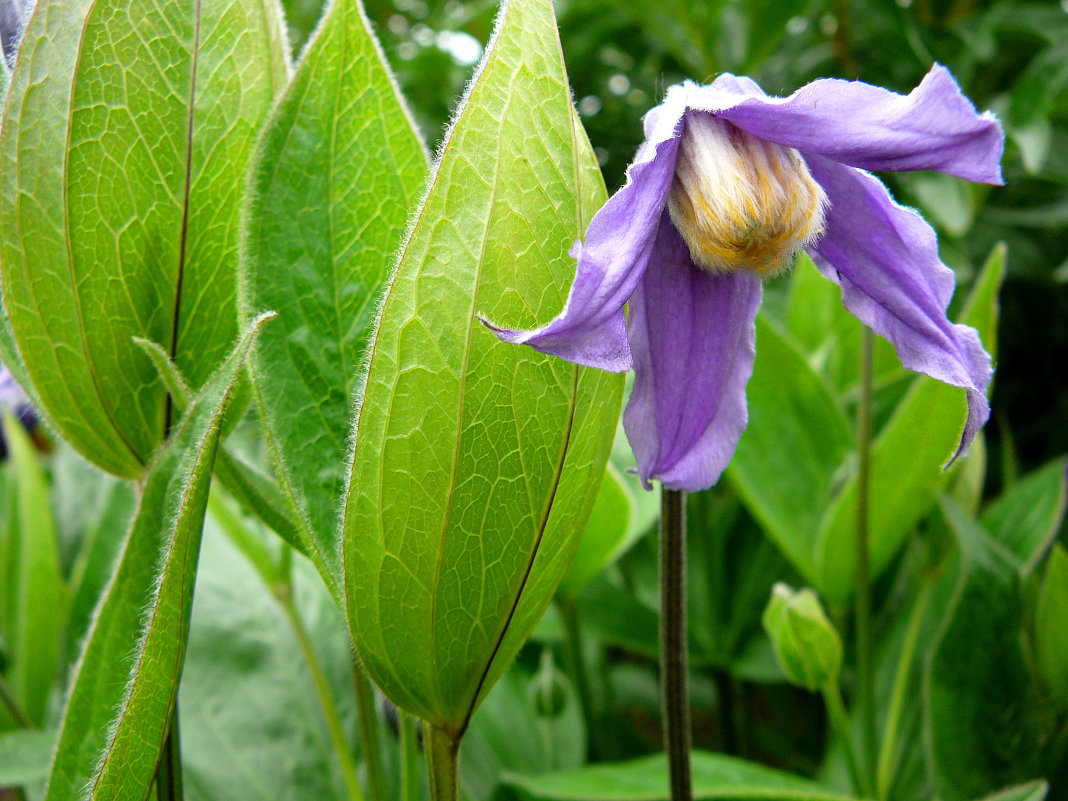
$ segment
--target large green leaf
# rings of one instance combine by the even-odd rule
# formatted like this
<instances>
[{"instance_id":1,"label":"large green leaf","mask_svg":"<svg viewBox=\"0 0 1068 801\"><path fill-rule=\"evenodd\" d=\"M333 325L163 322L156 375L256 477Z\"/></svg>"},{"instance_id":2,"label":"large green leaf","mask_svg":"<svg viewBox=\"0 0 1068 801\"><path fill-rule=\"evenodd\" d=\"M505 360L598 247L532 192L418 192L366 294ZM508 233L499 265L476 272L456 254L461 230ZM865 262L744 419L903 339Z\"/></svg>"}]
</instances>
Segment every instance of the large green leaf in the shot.
<instances>
[{"instance_id":1,"label":"large green leaf","mask_svg":"<svg viewBox=\"0 0 1068 801\"><path fill-rule=\"evenodd\" d=\"M750 510L782 552L806 578L815 579L814 538L823 508L816 500L832 496L838 469L852 451L854 440L844 416L827 386L808 364L802 354L773 322L759 314L757 321L757 360L747 388L749 423L726 474Z\"/></svg>"},{"instance_id":2,"label":"large green leaf","mask_svg":"<svg viewBox=\"0 0 1068 801\"><path fill-rule=\"evenodd\" d=\"M138 506L113 577L100 600L75 671L48 785L46 801L70 801L91 783L91 798L144 798L154 772L181 674L203 520L221 420L252 340L266 316L256 321L192 404L166 446L152 462L140 491Z\"/></svg>"},{"instance_id":3,"label":"large green leaf","mask_svg":"<svg viewBox=\"0 0 1068 801\"><path fill-rule=\"evenodd\" d=\"M557 801L667 801L669 797L666 757L661 754L622 763L590 766L579 770L552 774L507 777L510 783L523 789L536 798ZM845 801L849 797L829 791L808 780L736 758L719 754L695 751L692 756L693 798L698 799L715 799L719 801L741 801L745 799L760 799L764 801Z\"/></svg>"},{"instance_id":4,"label":"large green leaf","mask_svg":"<svg viewBox=\"0 0 1068 801\"><path fill-rule=\"evenodd\" d=\"M31 723L39 727L45 722L49 698L57 675L61 639L69 602L68 591L61 572L56 531L51 512L48 485L29 436L21 424L5 410L2 415L4 436L13 459L18 523L9 534L14 534L17 547L14 551L16 575L12 589L14 594L12 642L15 658L11 671L12 690Z\"/></svg>"},{"instance_id":5,"label":"large green leaf","mask_svg":"<svg viewBox=\"0 0 1068 801\"><path fill-rule=\"evenodd\" d=\"M39 782L46 778L49 764L56 742L56 730L22 729L0 734L0 787L15 787L32 782Z\"/></svg>"},{"instance_id":6,"label":"large green leaf","mask_svg":"<svg viewBox=\"0 0 1068 801\"><path fill-rule=\"evenodd\" d=\"M963 801L1039 775L1039 708L1021 640L1021 609L1018 571L1014 558L950 500L941 498L942 513L961 546L959 577L945 613L944 622L928 659L924 684L928 756L936 792L947 801Z\"/></svg>"},{"instance_id":7,"label":"large green leaf","mask_svg":"<svg viewBox=\"0 0 1068 801\"><path fill-rule=\"evenodd\" d=\"M869 497L869 542L872 576L877 576L896 554L918 522L931 510L937 490L946 483L949 473L943 468L957 447L966 414L966 403L963 391L922 375L917 378L872 446ZM854 470L824 517L816 538L814 582L821 593L832 603L845 604L855 584L855 535L857 520L857 475ZM1005 250L1001 247L995 249L977 280L959 321L977 328L984 346L996 361L997 296L1005 271Z\"/></svg>"},{"instance_id":8,"label":"large green leaf","mask_svg":"<svg viewBox=\"0 0 1068 801\"><path fill-rule=\"evenodd\" d=\"M575 264L567 252L605 196L593 153L572 109L551 3L547 0L513 0L504 6L493 41L458 113L384 299L357 418L355 447L344 521L344 557L348 616L356 647L369 674L395 703L457 737L480 699L502 673L543 612L570 559L594 500L615 431L623 378L502 343L477 320L480 314L513 327L531 327L549 319L563 307Z\"/></svg>"},{"instance_id":9,"label":"large green leaf","mask_svg":"<svg viewBox=\"0 0 1068 801\"><path fill-rule=\"evenodd\" d=\"M341 585L337 540L338 514L344 482L353 392L376 309L376 296L390 269L392 256L400 244L410 208L416 204L427 172L427 156L388 72L358 0L335 0L304 56L289 88L273 113L257 151L246 222L241 305L246 317L266 308L279 311L279 321L258 341L251 365L256 399L281 486L299 512L306 548L330 585Z\"/></svg>"},{"instance_id":10,"label":"large green leaf","mask_svg":"<svg viewBox=\"0 0 1068 801\"><path fill-rule=\"evenodd\" d=\"M245 170L262 120L286 78L280 17L270 0L222 0L205 4L191 0L40 0L29 22L5 110L0 148L0 243L5 307L38 400L64 437L95 464L124 477L138 477L167 429L167 393L150 362L131 340L137 335L163 344L195 387L201 385L222 360L237 334L235 309L239 205Z\"/></svg>"},{"instance_id":11,"label":"large green leaf","mask_svg":"<svg viewBox=\"0 0 1068 801\"><path fill-rule=\"evenodd\" d=\"M1018 557L1026 574L1038 563L1057 534L1064 516L1068 491L1067 462L1062 456L1030 474L1015 484L984 511L981 521L992 537Z\"/></svg>"}]
</instances>

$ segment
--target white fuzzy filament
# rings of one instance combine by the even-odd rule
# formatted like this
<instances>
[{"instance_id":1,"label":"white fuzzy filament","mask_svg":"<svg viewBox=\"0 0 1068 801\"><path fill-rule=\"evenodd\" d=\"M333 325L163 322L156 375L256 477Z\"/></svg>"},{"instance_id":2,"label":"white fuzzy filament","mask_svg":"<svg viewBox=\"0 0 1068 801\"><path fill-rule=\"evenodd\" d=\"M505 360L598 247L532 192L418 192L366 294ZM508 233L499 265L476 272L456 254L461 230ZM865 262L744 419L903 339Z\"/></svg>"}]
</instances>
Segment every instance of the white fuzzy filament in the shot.
<instances>
[{"instance_id":1,"label":"white fuzzy filament","mask_svg":"<svg viewBox=\"0 0 1068 801\"><path fill-rule=\"evenodd\" d=\"M828 201L822 187L813 179L803 158L796 150L764 141L707 112L691 112L687 117L678 152L675 173L668 201L669 215L688 246L692 259L698 267L721 274L747 269L766 277L791 264L795 253L818 237L823 228Z\"/></svg>"}]
</instances>

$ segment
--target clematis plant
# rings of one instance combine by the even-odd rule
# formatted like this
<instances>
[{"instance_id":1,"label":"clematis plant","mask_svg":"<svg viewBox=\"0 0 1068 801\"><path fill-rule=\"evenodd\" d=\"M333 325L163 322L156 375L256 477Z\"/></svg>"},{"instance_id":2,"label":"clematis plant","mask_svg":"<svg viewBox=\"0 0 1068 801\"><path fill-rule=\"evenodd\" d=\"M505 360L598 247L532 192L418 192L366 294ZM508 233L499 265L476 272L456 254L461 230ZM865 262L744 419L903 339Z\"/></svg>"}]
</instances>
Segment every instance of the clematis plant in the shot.
<instances>
[{"instance_id":1,"label":"clematis plant","mask_svg":"<svg viewBox=\"0 0 1068 801\"><path fill-rule=\"evenodd\" d=\"M664 101L644 117L645 139L622 187L591 220L585 243L576 243L577 272L564 310L546 325L526 332L490 325L505 342L522 343L577 363L613 371L635 370L635 383L623 420L644 484L658 479L666 489L696 491L717 483L747 424L745 389L755 358L755 319L764 280L788 267L797 251L806 249L825 276L841 285L844 305L856 317L894 345L904 366L966 390L968 413L956 455L965 450L990 414L985 394L992 374L990 359L973 328L949 322L945 312L954 291L954 273L939 260L935 231L914 211L896 203L883 184L866 170L899 171L930 169L974 181L999 184L1003 134L992 114L978 114L944 66L936 65L907 97L863 82L817 79L786 98L767 96L753 80L724 73L707 87L688 82L670 88Z\"/></svg>"}]
</instances>

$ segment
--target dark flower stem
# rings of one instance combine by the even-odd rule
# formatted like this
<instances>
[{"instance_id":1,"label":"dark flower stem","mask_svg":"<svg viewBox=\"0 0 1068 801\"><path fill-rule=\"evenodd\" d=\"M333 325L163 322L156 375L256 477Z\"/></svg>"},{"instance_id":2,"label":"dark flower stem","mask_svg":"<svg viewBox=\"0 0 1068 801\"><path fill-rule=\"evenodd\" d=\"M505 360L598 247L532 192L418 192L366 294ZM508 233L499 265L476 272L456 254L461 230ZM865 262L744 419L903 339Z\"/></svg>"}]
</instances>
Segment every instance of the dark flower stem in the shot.
<instances>
[{"instance_id":1,"label":"dark flower stem","mask_svg":"<svg viewBox=\"0 0 1068 801\"><path fill-rule=\"evenodd\" d=\"M686 630L686 607L685 492L663 488L661 494L660 547L660 658L664 737L668 760L670 795L671 801L692 801L690 764L691 734L688 682L688 660Z\"/></svg>"},{"instance_id":2,"label":"dark flower stem","mask_svg":"<svg viewBox=\"0 0 1068 801\"><path fill-rule=\"evenodd\" d=\"M869 549L869 517L870 463L872 436L872 400L874 335L870 328L864 327L863 335L858 420L858 447L859 455L856 542L856 563L855 614L860 714L862 722L861 759L865 776L870 776L875 762L876 742L872 624L872 598Z\"/></svg>"}]
</instances>

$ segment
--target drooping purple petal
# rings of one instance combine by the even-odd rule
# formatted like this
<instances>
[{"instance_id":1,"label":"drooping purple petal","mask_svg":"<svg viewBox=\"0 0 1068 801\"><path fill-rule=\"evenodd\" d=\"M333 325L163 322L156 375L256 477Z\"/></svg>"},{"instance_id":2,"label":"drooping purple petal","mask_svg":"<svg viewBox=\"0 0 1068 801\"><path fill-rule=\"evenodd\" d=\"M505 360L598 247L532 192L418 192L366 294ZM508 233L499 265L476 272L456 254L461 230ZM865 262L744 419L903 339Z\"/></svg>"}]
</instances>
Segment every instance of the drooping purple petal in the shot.
<instances>
[{"instance_id":1,"label":"drooping purple petal","mask_svg":"<svg viewBox=\"0 0 1068 801\"><path fill-rule=\"evenodd\" d=\"M504 342L529 345L542 352L549 353L579 364L619 372L629 370L632 364L623 308L646 270L656 231L674 173L679 134L673 127L660 139L648 140L628 171L628 183L611 197L593 218L588 229L585 244L577 242L570 254L577 259L576 275L564 308L557 317L541 328L525 331L507 329L483 320Z\"/></svg>"},{"instance_id":2,"label":"drooping purple petal","mask_svg":"<svg viewBox=\"0 0 1068 801\"><path fill-rule=\"evenodd\" d=\"M716 276L694 268L686 246L665 211L653 249L652 262L631 300L629 337L634 358L635 381L624 416L625 429L646 487L655 478L671 489L697 491L715 484L734 452L748 419L744 388L752 373L755 353L755 317L762 293L761 279L747 271Z\"/></svg>"},{"instance_id":3,"label":"drooping purple petal","mask_svg":"<svg viewBox=\"0 0 1068 801\"><path fill-rule=\"evenodd\" d=\"M811 250L822 273L841 285L844 305L855 316L893 344L904 366L966 390L969 412L961 440L954 459L964 451L990 415L986 392L992 373L990 359L974 328L950 322L945 313L954 291L954 273L939 260L935 231L913 210L897 205L881 182L870 174L809 154L805 157L813 177L822 185L830 201L825 233Z\"/></svg>"},{"instance_id":4,"label":"drooping purple petal","mask_svg":"<svg viewBox=\"0 0 1068 801\"><path fill-rule=\"evenodd\" d=\"M1002 184L1000 161L1003 148L1003 132L991 114L979 115L946 69L937 63L910 94L902 95L858 81L822 79L811 82L787 98L767 97L753 81L725 74L706 87L688 83L671 88L663 106L683 106L708 111L761 138L859 168L882 171L904 171L931 169L973 181Z\"/></svg>"}]
</instances>

